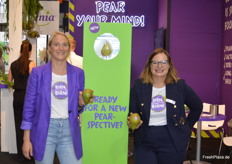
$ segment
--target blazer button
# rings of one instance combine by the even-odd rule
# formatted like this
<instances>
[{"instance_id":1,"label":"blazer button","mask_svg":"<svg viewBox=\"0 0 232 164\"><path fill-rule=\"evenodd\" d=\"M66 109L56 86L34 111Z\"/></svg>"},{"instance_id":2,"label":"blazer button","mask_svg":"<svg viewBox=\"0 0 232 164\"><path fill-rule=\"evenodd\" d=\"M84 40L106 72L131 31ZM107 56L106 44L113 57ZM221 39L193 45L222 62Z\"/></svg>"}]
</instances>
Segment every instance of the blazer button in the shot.
<instances>
[{"instance_id":1,"label":"blazer button","mask_svg":"<svg viewBox=\"0 0 232 164\"><path fill-rule=\"evenodd\" d=\"M144 106L144 103L141 103L141 106Z\"/></svg>"},{"instance_id":2,"label":"blazer button","mask_svg":"<svg viewBox=\"0 0 232 164\"><path fill-rule=\"evenodd\" d=\"M176 126L178 126L177 122L175 125Z\"/></svg>"},{"instance_id":3,"label":"blazer button","mask_svg":"<svg viewBox=\"0 0 232 164\"><path fill-rule=\"evenodd\" d=\"M142 112L139 113L142 115Z\"/></svg>"},{"instance_id":4,"label":"blazer button","mask_svg":"<svg viewBox=\"0 0 232 164\"><path fill-rule=\"evenodd\" d=\"M69 110L68 113L71 113L73 111Z\"/></svg>"},{"instance_id":5,"label":"blazer button","mask_svg":"<svg viewBox=\"0 0 232 164\"><path fill-rule=\"evenodd\" d=\"M176 117L176 115L173 115L173 117Z\"/></svg>"},{"instance_id":6,"label":"blazer button","mask_svg":"<svg viewBox=\"0 0 232 164\"><path fill-rule=\"evenodd\" d=\"M174 108L176 108L176 105L174 105Z\"/></svg>"}]
</instances>

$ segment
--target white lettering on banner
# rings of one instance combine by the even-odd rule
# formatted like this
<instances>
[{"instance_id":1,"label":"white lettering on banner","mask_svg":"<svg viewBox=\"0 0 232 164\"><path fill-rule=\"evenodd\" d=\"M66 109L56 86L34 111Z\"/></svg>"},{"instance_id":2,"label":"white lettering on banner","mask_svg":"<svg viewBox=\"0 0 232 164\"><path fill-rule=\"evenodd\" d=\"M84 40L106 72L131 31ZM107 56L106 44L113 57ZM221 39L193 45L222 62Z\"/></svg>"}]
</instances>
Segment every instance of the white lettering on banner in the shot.
<instances>
[{"instance_id":1,"label":"white lettering on banner","mask_svg":"<svg viewBox=\"0 0 232 164\"><path fill-rule=\"evenodd\" d=\"M131 23L133 27L144 27L145 25L145 17L144 15L140 16L115 16L113 15L110 20L111 23ZM105 15L76 15L77 25L79 27L81 27L82 26L84 22L107 22L109 17L108 17Z\"/></svg>"},{"instance_id":2,"label":"white lettering on banner","mask_svg":"<svg viewBox=\"0 0 232 164\"><path fill-rule=\"evenodd\" d=\"M222 66L224 71L223 78L224 84L227 85L231 85L232 83L232 45L230 44L231 42L227 45L225 44L228 44L226 38L225 40L224 51L224 62ZM225 38L229 37L232 29L232 5L231 0L225 0L224 15L224 34Z\"/></svg>"},{"instance_id":3,"label":"white lettering on banner","mask_svg":"<svg viewBox=\"0 0 232 164\"><path fill-rule=\"evenodd\" d=\"M112 16L111 18L111 22L114 23L132 23L133 28L134 27L138 27L139 26L143 27L145 26L144 21L145 23L144 16L143 14L142 16L138 17L140 16L117 16L119 17Z\"/></svg>"},{"instance_id":4,"label":"white lettering on banner","mask_svg":"<svg viewBox=\"0 0 232 164\"><path fill-rule=\"evenodd\" d=\"M231 76L231 71L227 71L229 70L225 71L225 76Z\"/></svg>"},{"instance_id":5,"label":"white lettering on banner","mask_svg":"<svg viewBox=\"0 0 232 164\"><path fill-rule=\"evenodd\" d=\"M224 51L224 52L231 51L232 51L232 46L225 46Z\"/></svg>"},{"instance_id":6,"label":"white lettering on banner","mask_svg":"<svg viewBox=\"0 0 232 164\"><path fill-rule=\"evenodd\" d=\"M232 17L231 19L232 13L232 5L230 6L226 6L225 9L225 15L226 21L224 23L224 31L231 30L232 28Z\"/></svg>"},{"instance_id":7,"label":"white lettering on banner","mask_svg":"<svg viewBox=\"0 0 232 164\"><path fill-rule=\"evenodd\" d=\"M83 15L79 16L81 15L76 15L77 25L78 27L82 26L84 22L106 22L107 20L107 16L105 15Z\"/></svg>"},{"instance_id":8,"label":"white lettering on banner","mask_svg":"<svg viewBox=\"0 0 232 164\"><path fill-rule=\"evenodd\" d=\"M232 29L232 20L228 20L230 21L226 21L225 24L225 30L224 28L225 31L230 30Z\"/></svg>"},{"instance_id":9,"label":"white lettering on banner","mask_svg":"<svg viewBox=\"0 0 232 164\"><path fill-rule=\"evenodd\" d=\"M225 62L224 68L231 68L231 62Z\"/></svg>"},{"instance_id":10,"label":"white lettering on banner","mask_svg":"<svg viewBox=\"0 0 232 164\"><path fill-rule=\"evenodd\" d=\"M225 78L225 84L231 84L231 79L229 79Z\"/></svg>"},{"instance_id":11,"label":"white lettering on banner","mask_svg":"<svg viewBox=\"0 0 232 164\"><path fill-rule=\"evenodd\" d=\"M76 15L76 16L77 26L80 27L82 26L84 22L102 22L121 23L131 23L133 27L144 27L145 25L145 16L143 15L137 16L139 15L128 16L130 15L108 15L106 14L113 13L120 13L124 14L125 13L125 9L126 3L123 1L114 2L114 1L109 2L107 1L103 2L101 1L97 1L95 2L96 10L96 15ZM101 12L101 16L100 14Z\"/></svg>"},{"instance_id":12,"label":"white lettering on banner","mask_svg":"<svg viewBox=\"0 0 232 164\"><path fill-rule=\"evenodd\" d=\"M120 12L124 13L125 11L124 6L125 8L125 2L123 1L119 1L116 3L112 1L113 2L107 2L97 1L95 2L96 6L96 12L97 14L101 12L102 11L106 13L116 12L114 13Z\"/></svg>"}]
</instances>

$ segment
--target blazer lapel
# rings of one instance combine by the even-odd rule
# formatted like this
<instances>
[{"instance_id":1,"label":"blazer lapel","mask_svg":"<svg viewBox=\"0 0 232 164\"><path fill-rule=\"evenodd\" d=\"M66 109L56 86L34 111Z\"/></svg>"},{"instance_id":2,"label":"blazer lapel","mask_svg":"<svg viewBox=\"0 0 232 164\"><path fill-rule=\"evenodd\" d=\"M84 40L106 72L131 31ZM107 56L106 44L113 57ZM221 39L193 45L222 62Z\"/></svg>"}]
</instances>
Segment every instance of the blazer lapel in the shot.
<instances>
[{"instance_id":1,"label":"blazer lapel","mask_svg":"<svg viewBox=\"0 0 232 164\"><path fill-rule=\"evenodd\" d=\"M142 95L143 99L142 102L143 100L144 110L146 110L142 112L145 112L146 117L148 122L149 122L150 114L151 99L152 95L152 85L150 84L143 84L142 91Z\"/></svg>"},{"instance_id":2,"label":"blazer lapel","mask_svg":"<svg viewBox=\"0 0 232 164\"><path fill-rule=\"evenodd\" d=\"M49 106L49 109L51 109L51 87L52 75L51 60L46 66L45 64L45 68L42 70L44 70L43 73L43 86L46 99Z\"/></svg>"},{"instance_id":3,"label":"blazer lapel","mask_svg":"<svg viewBox=\"0 0 232 164\"><path fill-rule=\"evenodd\" d=\"M166 100L167 114L167 118L169 118L173 117L173 115L174 111L172 110L176 104L175 104L168 102L167 103L167 99L172 101L173 100L174 100L172 95L174 95L171 93L176 93L177 91L176 92L174 85L172 84L168 84L170 85L166 85Z\"/></svg>"},{"instance_id":4,"label":"blazer lapel","mask_svg":"<svg viewBox=\"0 0 232 164\"><path fill-rule=\"evenodd\" d=\"M72 101L76 101L71 98L74 98L78 96L72 96L75 94L79 94L74 92L77 90L75 88L71 88L76 85L73 83L76 83L75 79L76 79L74 75L75 75L73 70L71 66L72 65L67 62L67 73L68 89L68 98L69 96L68 101L68 109L73 109L69 106L72 105Z\"/></svg>"}]
</instances>

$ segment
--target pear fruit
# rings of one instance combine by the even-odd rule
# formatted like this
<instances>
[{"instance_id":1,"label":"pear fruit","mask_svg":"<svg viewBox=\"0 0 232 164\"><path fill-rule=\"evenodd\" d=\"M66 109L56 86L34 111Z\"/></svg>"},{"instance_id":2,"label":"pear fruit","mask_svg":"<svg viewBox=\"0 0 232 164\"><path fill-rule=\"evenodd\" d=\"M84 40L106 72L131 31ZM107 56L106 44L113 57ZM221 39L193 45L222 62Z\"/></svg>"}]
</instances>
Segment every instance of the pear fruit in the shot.
<instances>
[{"instance_id":1,"label":"pear fruit","mask_svg":"<svg viewBox=\"0 0 232 164\"><path fill-rule=\"evenodd\" d=\"M141 119L138 113L132 113L129 117L129 122L131 126L132 131L134 131L140 123Z\"/></svg>"},{"instance_id":2,"label":"pear fruit","mask_svg":"<svg viewBox=\"0 0 232 164\"><path fill-rule=\"evenodd\" d=\"M82 94L85 104L88 104L90 100L93 96L93 90L89 89L84 89L84 92L83 90Z\"/></svg>"},{"instance_id":3,"label":"pear fruit","mask_svg":"<svg viewBox=\"0 0 232 164\"><path fill-rule=\"evenodd\" d=\"M101 52L102 56L107 56L111 55L112 51L110 44L106 41L106 42L102 48Z\"/></svg>"}]
</instances>

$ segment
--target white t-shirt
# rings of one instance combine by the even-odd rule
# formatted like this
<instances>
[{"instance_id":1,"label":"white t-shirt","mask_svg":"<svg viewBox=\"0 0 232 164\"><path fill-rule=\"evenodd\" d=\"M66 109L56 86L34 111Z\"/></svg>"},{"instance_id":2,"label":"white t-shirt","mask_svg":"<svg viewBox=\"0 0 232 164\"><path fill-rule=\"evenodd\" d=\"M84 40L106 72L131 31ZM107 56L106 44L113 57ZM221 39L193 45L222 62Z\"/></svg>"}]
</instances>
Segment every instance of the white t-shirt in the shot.
<instances>
[{"instance_id":1,"label":"white t-shirt","mask_svg":"<svg viewBox=\"0 0 232 164\"><path fill-rule=\"evenodd\" d=\"M150 115L149 126L158 126L167 125L166 105L166 87L158 88L153 87L152 92L152 99L151 104Z\"/></svg>"},{"instance_id":2,"label":"white t-shirt","mask_svg":"<svg viewBox=\"0 0 232 164\"><path fill-rule=\"evenodd\" d=\"M51 118L68 118L68 88L67 79L67 75L57 75L53 73L52 74L52 78L51 95Z\"/></svg>"},{"instance_id":3,"label":"white t-shirt","mask_svg":"<svg viewBox=\"0 0 232 164\"><path fill-rule=\"evenodd\" d=\"M67 60L69 63L73 65L82 69L83 67L83 58L75 53L76 52L71 52L69 58Z\"/></svg>"}]
</instances>

